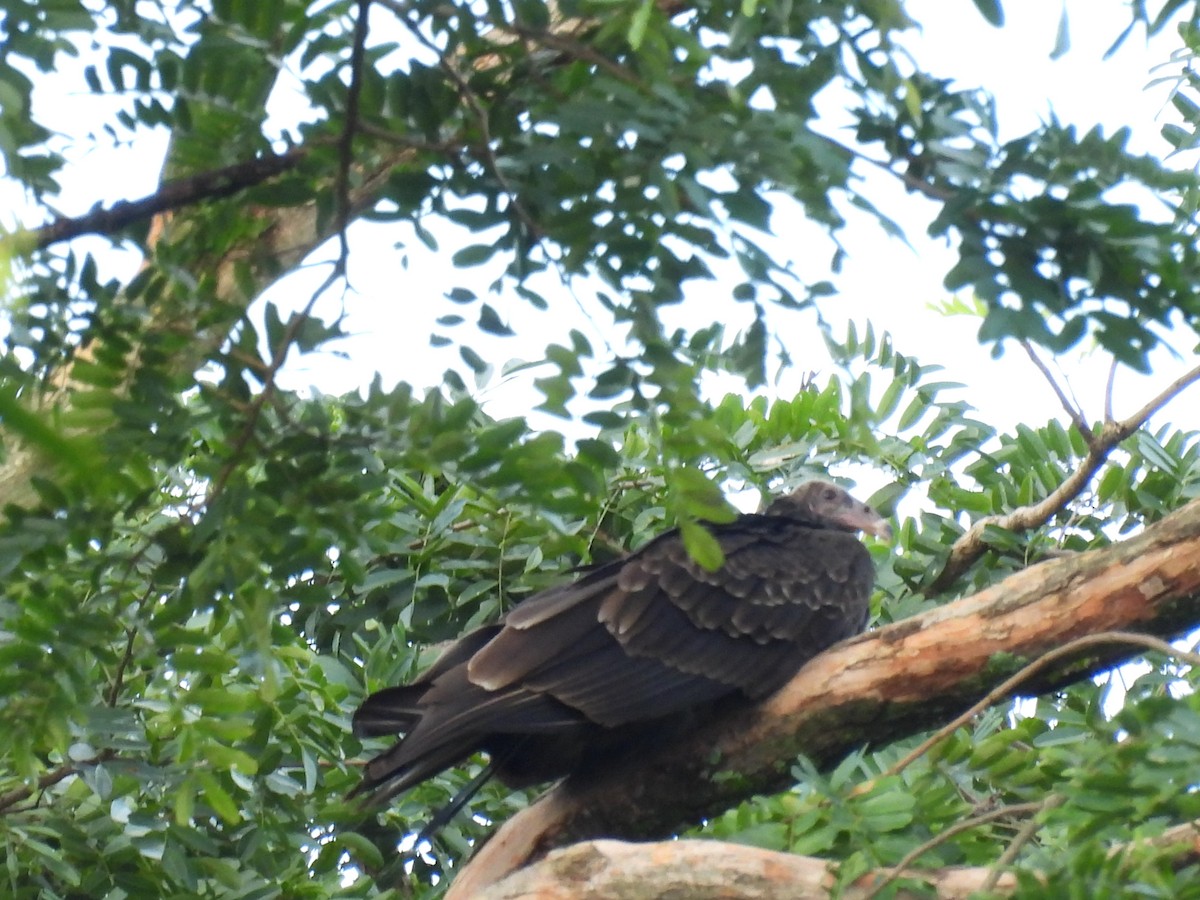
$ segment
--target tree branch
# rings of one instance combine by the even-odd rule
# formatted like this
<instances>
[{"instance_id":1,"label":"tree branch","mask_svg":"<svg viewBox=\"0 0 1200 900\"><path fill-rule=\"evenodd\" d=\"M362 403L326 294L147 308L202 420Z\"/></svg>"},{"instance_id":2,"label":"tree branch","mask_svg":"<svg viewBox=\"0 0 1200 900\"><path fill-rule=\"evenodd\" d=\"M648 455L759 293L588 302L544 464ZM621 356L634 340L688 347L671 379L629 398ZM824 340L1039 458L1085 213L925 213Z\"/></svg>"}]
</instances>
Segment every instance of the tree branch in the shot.
<instances>
[{"instance_id":1,"label":"tree branch","mask_svg":"<svg viewBox=\"0 0 1200 900\"><path fill-rule=\"evenodd\" d=\"M1200 366L1197 366L1176 379L1156 396L1148 402L1126 422L1135 422L1139 423L1133 430L1164 406L1190 385L1200 380Z\"/></svg>"},{"instance_id":2,"label":"tree branch","mask_svg":"<svg viewBox=\"0 0 1200 900\"><path fill-rule=\"evenodd\" d=\"M1068 476L1059 486L1039 502L1018 508L1006 514L986 516L976 521L952 546L942 570L924 590L931 595L944 592L986 552L988 545L984 537L987 527L994 526L1012 532L1020 532L1042 526L1083 491L1117 445L1141 427L1148 418L1172 400L1182 391L1200 379L1200 365L1178 378L1129 418L1118 421L1106 420L1099 435L1095 435L1079 468Z\"/></svg>"},{"instance_id":3,"label":"tree branch","mask_svg":"<svg viewBox=\"0 0 1200 900\"><path fill-rule=\"evenodd\" d=\"M101 764L116 757L115 750L107 749L89 759L62 765L40 776L35 784L13 789L0 795L0 814L4 814L17 804L79 772L82 768Z\"/></svg>"},{"instance_id":4,"label":"tree branch","mask_svg":"<svg viewBox=\"0 0 1200 900\"><path fill-rule=\"evenodd\" d=\"M1033 814L1024 824L1020 830L991 867L980 887L981 892L989 892L994 891L1002 876L1004 870L1012 865L1020 852L1033 838L1042 825L1037 814ZM1038 814L1062 805L1066 799L1062 794L1054 793L1047 796L1039 806Z\"/></svg>"},{"instance_id":5,"label":"tree branch","mask_svg":"<svg viewBox=\"0 0 1200 900\"><path fill-rule=\"evenodd\" d=\"M368 17L371 0L358 0L350 62L350 81L347 92L345 121L338 142L338 164L334 188L336 207L336 226L340 247L336 270L341 275L346 275L349 253L349 246L346 231L350 221L353 207L351 202L349 185L353 159L353 145L359 118L359 111L365 55L365 43L369 28Z\"/></svg>"},{"instance_id":6,"label":"tree branch","mask_svg":"<svg viewBox=\"0 0 1200 900\"><path fill-rule=\"evenodd\" d=\"M1124 644L1139 646L1181 659L1200 669L1200 655L1177 649L1165 641L1148 635L1122 631L1104 631L1099 633L1085 635L1047 652L995 687L968 709L947 723L888 769L883 776L896 775L985 710L1010 696L1016 695L1019 686L1031 682L1044 671L1078 655L1080 651L1105 645ZM864 785L860 790L866 792Z\"/></svg>"},{"instance_id":7,"label":"tree branch","mask_svg":"<svg viewBox=\"0 0 1200 900\"><path fill-rule=\"evenodd\" d=\"M1030 817L1041 811L1044 807L1043 801L1003 806L962 820L946 828L908 853L891 869L876 876L877 879L865 893L862 900L870 900L880 894L886 887L899 878L904 877L915 860L961 833L984 824L1017 816ZM994 866L985 877L990 879L999 874ZM1028 819L1025 826L1034 820Z\"/></svg>"},{"instance_id":8,"label":"tree branch","mask_svg":"<svg viewBox=\"0 0 1200 900\"><path fill-rule=\"evenodd\" d=\"M599 839L552 852L546 859L483 890L474 900L564 900L581 896L594 900L625 900L632 897L686 896L692 900L773 900L782 896L802 900L836 896L846 900L868 900L878 889L883 871L869 871L839 890L837 864L821 858L772 851L719 841L699 840L633 843ZM1019 885L1015 875L996 872L989 866L950 866L907 872L902 878L914 886L901 888L892 896L906 900L935 897L944 900L962 900L981 892L1014 895ZM1145 848L1155 848L1166 854L1176 870L1200 860L1200 822L1187 822L1149 840L1138 840L1112 848L1110 858Z\"/></svg>"},{"instance_id":9,"label":"tree branch","mask_svg":"<svg viewBox=\"0 0 1200 900\"><path fill-rule=\"evenodd\" d=\"M105 702L110 707L115 707L123 686L125 673L133 657L133 651L138 632L137 627L131 627L126 630L126 645L123 653L106 695Z\"/></svg>"},{"instance_id":10,"label":"tree branch","mask_svg":"<svg viewBox=\"0 0 1200 900\"><path fill-rule=\"evenodd\" d=\"M341 266L336 266L324 283L314 291L304 309L290 317L279 340L278 346L274 348L272 358L263 375L264 379L262 390L256 395L246 411L246 418L225 462L207 494L206 505L211 506L223 492L255 433L264 407L274 394L277 376L302 328L307 321L319 297L341 275Z\"/></svg>"},{"instance_id":11,"label":"tree branch","mask_svg":"<svg viewBox=\"0 0 1200 900\"><path fill-rule=\"evenodd\" d=\"M554 852L538 865L528 868L475 895L475 900L561 900L582 896L594 900L625 900L632 897L685 896L693 900L770 900L782 897L804 900L831 897L837 882L837 865L824 859L777 852L723 842L703 840L641 844L599 839ZM907 878L922 883L922 891L900 890L895 898L965 898L978 890L989 869L982 867L949 867L910 873ZM844 900L865 900L871 882L881 875L870 871L836 894ZM996 890L1010 892L1018 885L1013 876L1002 876Z\"/></svg>"},{"instance_id":12,"label":"tree branch","mask_svg":"<svg viewBox=\"0 0 1200 900\"><path fill-rule=\"evenodd\" d=\"M1118 360L1114 357L1111 362L1106 382L1104 406L1104 418L1105 422L1112 421L1114 417L1113 410L1113 395L1118 367Z\"/></svg>"},{"instance_id":13,"label":"tree branch","mask_svg":"<svg viewBox=\"0 0 1200 900\"><path fill-rule=\"evenodd\" d=\"M802 752L820 766L830 766L862 744L891 741L945 723L1031 661L1085 635L1126 629L1169 637L1200 622L1200 501L1195 501L1123 543L1028 568L979 593L845 642L813 660L782 690L757 707L730 710L698 731L592 776L568 779L506 823L458 874L447 900L478 897L485 887L565 844L602 837L641 838L674 834L681 826L715 814L754 794L785 789L791 782L786 762ZM1126 646L1106 641L1082 645L1033 675L1023 691L1044 692L1112 666L1130 654ZM721 772L738 772L738 778L715 778Z\"/></svg>"},{"instance_id":14,"label":"tree branch","mask_svg":"<svg viewBox=\"0 0 1200 900\"><path fill-rule=\"evenodd\" d=\"M1021 345L1035 366L1041 373L1052 389L1071 421L1084 438L1090 448L1095 441L1095 437L1080 408L1068 398L1048 368L1038 355L1028 340L1021 340Z\"/></svg>"},{"instance_id":15,"label":"tree branch","mask_svg":"<svg viewBox=\"0 0 1200 900\"><path fill-rule=\"evenodd\" d=\"M298 147L278 155L264 156L167 182L156 192L139 200L117 202L107 209L97 208L79 217L62 218L42 227L3 238L3 243L10 245L14 252L24 253L87 234L111 235L128 226L148 220L158 214L183 208L201 202L229 197L240 191L257 185L298 166L309 153L309 147Z\"/></svg>"}]
</instances>

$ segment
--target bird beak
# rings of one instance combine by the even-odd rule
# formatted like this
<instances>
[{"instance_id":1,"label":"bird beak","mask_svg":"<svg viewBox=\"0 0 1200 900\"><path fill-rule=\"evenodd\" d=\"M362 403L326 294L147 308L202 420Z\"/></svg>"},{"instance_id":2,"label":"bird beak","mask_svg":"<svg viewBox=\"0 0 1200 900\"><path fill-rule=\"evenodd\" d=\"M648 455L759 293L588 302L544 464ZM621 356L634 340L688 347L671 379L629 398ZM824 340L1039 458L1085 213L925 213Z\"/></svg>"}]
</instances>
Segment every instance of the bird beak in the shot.
<instances>
[{"instance_id":1,"label":"bird beak","mask_svg":"<svg viewBox=\"0 0 1200 900\"><path fill-rule=\"evenodd\" d=\"M881 516L870 507L865 504L859 504L852 508L846 510L839 515L839 519L842 524L849 528L871 534L885 541L891 541L893 534L890 524Z\"/></svg>"},{"instance_id":2,"label":"bird beak","mask_svg":"<svg viewBox=\"0 0 1200 900\"><path fill-rule=\"evenodd\" d=\"M891 542L893 535L893 531L889 523L880 516L876 516L874 521L871 525L862 527L864 531L873 535L886 542Z\"/></svg>"}]
</instances>

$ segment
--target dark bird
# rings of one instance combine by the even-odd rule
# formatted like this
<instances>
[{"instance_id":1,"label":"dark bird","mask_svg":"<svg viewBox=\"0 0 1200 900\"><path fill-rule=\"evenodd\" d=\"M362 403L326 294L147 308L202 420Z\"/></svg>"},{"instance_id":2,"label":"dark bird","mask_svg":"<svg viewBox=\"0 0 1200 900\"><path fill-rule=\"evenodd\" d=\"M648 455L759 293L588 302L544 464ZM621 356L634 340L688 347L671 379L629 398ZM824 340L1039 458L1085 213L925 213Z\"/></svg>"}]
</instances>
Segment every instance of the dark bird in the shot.
<instances>
[{"instance_id":1,"label":"dark bird","mask_svg":"<svg viewBox=\"0 0 1200 900\"><path fill-rule=\"evenodd\" d=\"M475 630L454 643L416 682L370 694L353 716L357 737L403 734L403 739L365 765L365 777L354 793L370 792L380 803L483 750L491 757L488 767L424 830L426 835L447 822L492 773L514 788L553 780L591 767L669 729L694 726L696 713L727 697L762 698L784 685L812 656L865 628L874 574L870 555L854 534L860 530L888 538L891 529L880 515L836 486L813 481L772 502L762 514L742 515L730 523L706 525L725 553L723 566L711 572L690 558L677 530L669 531L624 558L584 571L575 581L543 591L515 607L500 623Z\"/></svg>"}]
</instances>

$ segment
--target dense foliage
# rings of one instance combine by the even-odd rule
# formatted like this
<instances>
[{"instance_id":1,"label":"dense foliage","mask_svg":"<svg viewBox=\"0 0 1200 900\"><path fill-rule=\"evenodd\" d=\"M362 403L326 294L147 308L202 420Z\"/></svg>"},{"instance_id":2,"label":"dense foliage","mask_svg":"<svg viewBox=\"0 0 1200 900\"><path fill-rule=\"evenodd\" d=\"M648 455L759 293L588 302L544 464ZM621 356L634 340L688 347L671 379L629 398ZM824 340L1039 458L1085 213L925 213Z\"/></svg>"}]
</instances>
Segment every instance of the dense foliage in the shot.
<instances>
[{"instance_id":1,"label":"dense foliage","mask_svg":"<svg viewBox=\"0 0 1200 900\"><path fill-rule=\"evenodd\" d=\"M1186 417L1097 452L1100 427L1081 418L996 430L924 365L869 325L839 333L818 314L837 286L840 250L811 284L763 248L775 201L787 197L836 238L854 207L894 232L859 180L872 159L939 206L930 228L958 248L946 287L977 298L984 344L1025 340L1058 354L1090 341L1122 365L1145 369L1166 325L1190 334L1200 327L1197 172L1126 150L1128 134L1080 133L1053 120L1023 139L1001 142L987 93L954 87L900 50L911 21L902 2L701 3L592 0L471 4L230 0L177 4L8 1L0 11L0 159L29 202L29 219L2 244L8 329L0 362L2 442L0 553L0 877L12 897L427 895L477 838L528 798L492 787L420 857L398 856L395 847L470 775L450 773L373 812L343 801L366 750L348 734L348 716L363 693L411 676L445 642L582 564L611 557L678 523L698 559L719 562L699 520L728 517L730 491L778 491L818 472L887 485L867 499L888 512L913 499L893 547L878 546L877 622L898 620L1049 556L1105 544L1200 496L1200 435ZM697 832L844 861L842 880L902 857L959 821L990 814L922 855L915 865L993 864L1030 820L1016 864L1026 887L1135 885L1144 896L1184 897L1197 866L1149 843L1112 855L1108 849L1200 816L1193 787L1200 760L1193 673L1159 657L1118 696L1118 674L987 715L900 772L880 777L911 744L869 748L823 773L797 760L797 791L750 801ZM491 265L500 273L486 298L466 275L436 299L412 287L413 301L446 305L433 343L457 347L464 366L424 381L339 396L281 390L276 379L288 359L337 346L341 322L279 310L251 302L330 239L329 287L339 289L355 250L345 227L361 216L394 230L394 241L436 243L433 223L449 222L474 235L446 251L455 268ZM536 387L561 429L488 416L463 374L500 368L486 340L520 329L527 312L581 304L612 338L605 347L566 327L547 346ZM134 142L169 129L164 188L149 202L56 219L60 184L82 146ZM939 582L950 548L977 519L1042 502L1081 468L1095 474L1033 528L988 530L986 555ZM825 333L828 359L793 397L755 395L788 356L779 334L802 311ZM86 135L62 136L45 124L46 83L86 93L102 111ZM1198 84L1181 54L1169 144L1182 152L1200 144ZM1154 33L1178 26L1193 55L1200 46L1193 3L1133 4L1134 23ZM854 125L849 145L822 128L818 94L843 95ZM103 274L114 244L145 258L134 278ZM701 383L715 373L735 375L747 390L710 399ZM714 308L696 294L719 268L729 302ZM1153 212L1113 195L1117 185L1155 199ZM999 2L975 0L980 13L1002 26Z\"/></svg>"}]
</instances>

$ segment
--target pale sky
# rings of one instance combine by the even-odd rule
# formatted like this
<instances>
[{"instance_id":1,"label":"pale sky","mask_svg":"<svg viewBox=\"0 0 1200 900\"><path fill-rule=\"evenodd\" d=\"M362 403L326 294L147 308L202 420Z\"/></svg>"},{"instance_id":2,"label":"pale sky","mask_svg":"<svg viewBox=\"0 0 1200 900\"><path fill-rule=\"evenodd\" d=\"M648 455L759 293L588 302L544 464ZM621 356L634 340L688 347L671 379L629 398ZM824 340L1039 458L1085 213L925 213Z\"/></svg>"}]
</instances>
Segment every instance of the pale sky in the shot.
<instances>
[{"instance_id":1,"label":"pale sky","mask_svg":"<svg viewBox=\"0 0 1200 900\"><path fill-rule=\"evenodd\" d=\"M1127 19L1123 4L1083 0L1068 4L1072 47L1066 57L1051 61L1060 6L1037 2L1007 3L1008 26L993 30L969 3L917 0L909 5L914 18L927 24L904 42L927 67L965 87L984 85L996 94L1003 138L1025 134L1053 113L1085 130L1099 123L1108 132L1127 125L1133 129L1132 149L1165 154L1159 128L1167 115L1167 85L1147 90L1153 67L1163 64L1180 41L1174 33L1162 36L1149 46L1140 32L1132 35L1114 59L1101 58ZM951 249L924 236L935 205L906 193L891 177L875 173L871 192L883 210L906 227L913 248L887 237L861 213L841 237L851 256L837 282L841 294L823 301L824 316L834 322L853 320L892 333L897 349L948 369L948 378L969 384L968 397L988 421L1005 426L1062 416L1057 400L1019 349L995 361L976 340L977 320L939 316L928 308L948 298L941 279L954 262ZM404 378L420 386L449 365L465 373L454 348L430 351L426 341L436 316L457 310L437 299L453 285L473 286L482 297L500 267L451 272L444 261L457 247L452 229L433 229L443 240L442 255L427 253L414 238L402 252L390 248L396 231L386 226L363 226L356 235L363 251L352 267L347 326L358 335L343 346L351 360L302 363L288 371L293 385L315 383L330 391L365 384L378 368L387 384ZM506 311L518 337L503 339L478 334L467 324L453 333L497 363L509 358L538 359L547 340L561 340L568 327L580 327L599 351L605 339L620 345L617 337L599 332L569 299L542 316L516 298L484 297ZM772 220L776 237L765 240L811 281L825 277L833 245L784 202ZM1192 363L1190 341L1177 341L1182 360L1162 351L1155 357L1156 373L1148 379L1123 371L1117 382L1116 414L1129 413ZM798 367L777 386L781 394L792 392L806 369L828 367L821 341L807 316L776 316L787 321L785 339ZM1060 361L1088 415L1100 417L1108 362L1103 354L1082 352ZM732 282L692 285L678 324L692 323L706 312L734 327L729 314L749 313L725 301ZM526 414L539 398L531 385L536 369L482 392L491 413L498 416ZM1182 416L1198 407L1195 397L1171 406L1167 415ZM305 298L308 293L284 282L270 293ZM715 395L739 388L736 380L709 384ZM323 274L315 271L305 280L315 284ZM836 125L825 132L838 138Z\"/></svg>"}]
</instances>

